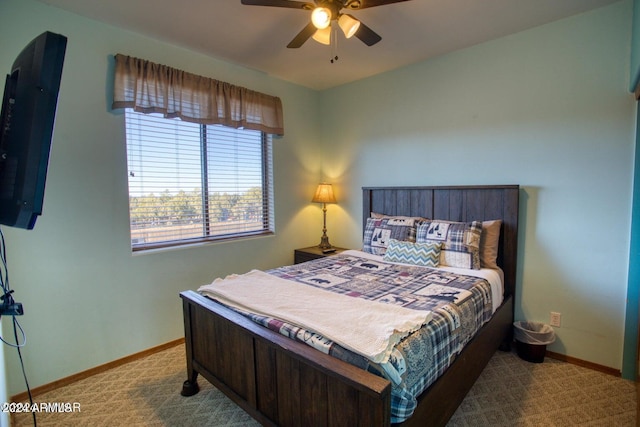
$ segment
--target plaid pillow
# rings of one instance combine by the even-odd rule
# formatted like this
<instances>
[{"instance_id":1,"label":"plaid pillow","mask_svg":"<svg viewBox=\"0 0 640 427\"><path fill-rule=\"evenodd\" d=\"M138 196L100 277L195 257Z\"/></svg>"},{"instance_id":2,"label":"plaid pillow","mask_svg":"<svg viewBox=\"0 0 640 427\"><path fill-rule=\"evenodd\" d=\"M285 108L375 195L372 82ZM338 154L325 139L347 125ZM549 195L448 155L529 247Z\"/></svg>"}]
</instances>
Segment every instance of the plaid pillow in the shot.
<instances>
[{"instance_id":1,"label":"plaid pillow","mask_svg":"<svg viewBox=\"0 0 640 427\"><path fill-rule=\"evenodd\" d=\"M439 263L442 243L423 243L401 242L392 238L383 257L384 261L403 263L427 267L437 267Z\"/></svg>"},{"instance_id":2,"label":"plaid pillow","mask_svg":"<svg viewBox=\"0 0 640 427\"><path fill-rule=\"evenodd\" d=\"M364 235L363 247L363 251L369 253L377 255L384 255L391 239L402 241L416 242L416 220L412 218L388 217L390 218L368 218L366 223Z\"/></svg>"},{"instance_id":3,"label":"plaid pillow","mask_svg":"<svg viewBox=\"0 0 640 427\"><path fill-rule=\"evenodd\" d=\"M440 255L440 266L447 266L471 269L481 269L479 252L480 240L482 229L482 223L478 221L467 222L431 221L427 221L420 224L417 228L417 234L416 241L419 243L435 243L437 242L444 243Z\"/></svg>"}]
</instances>

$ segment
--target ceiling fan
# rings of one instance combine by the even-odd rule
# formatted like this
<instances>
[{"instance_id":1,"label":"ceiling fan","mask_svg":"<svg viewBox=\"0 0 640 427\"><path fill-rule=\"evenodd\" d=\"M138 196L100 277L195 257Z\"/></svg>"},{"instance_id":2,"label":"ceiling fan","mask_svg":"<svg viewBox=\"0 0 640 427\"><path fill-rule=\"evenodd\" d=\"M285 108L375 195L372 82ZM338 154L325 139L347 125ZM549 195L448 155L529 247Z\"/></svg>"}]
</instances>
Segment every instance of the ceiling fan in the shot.
<instances>
[{"instance_id":1,"label":"ceiling fan","mask_svg":"<svg viewBox=\"0 0 640 427\"><path fill-rule=\"evenodd\" d=\"M375 32L351 15L342 13L342 9L357 10L401 2L410 0L313 0L313 2L305 2L289 0L241 0L242 5L267 6L298 9L311 11L311 20L293 39L286 47L291 48L299 48L310 38L329 46L331 39L331 22L336 21L347 38L355 36L368 46L372 46L381 40L381 36Z\"/></svg>"}]
</instances>

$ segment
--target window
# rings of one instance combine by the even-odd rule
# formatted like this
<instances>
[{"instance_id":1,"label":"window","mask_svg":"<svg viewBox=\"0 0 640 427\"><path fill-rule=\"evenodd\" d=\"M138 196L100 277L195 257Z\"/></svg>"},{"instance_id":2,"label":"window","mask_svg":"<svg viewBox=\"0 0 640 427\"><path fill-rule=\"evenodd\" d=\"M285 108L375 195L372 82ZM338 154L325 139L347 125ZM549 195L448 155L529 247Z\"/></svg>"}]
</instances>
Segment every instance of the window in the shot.
<instances>
[{"instance_id":1,"label":"window","mask_svg":"<svg viewBox=\"0 0 640 427\"><path fill-rule=\"evenodd\" d=\"M271 136L261 131L231 128L219 125L202 125L164 117L160 114L142 114L127 108L125 112L128 168L131 243L133 251L271 233L274 229L273 205Z\"/></svg>"}]
</instances>

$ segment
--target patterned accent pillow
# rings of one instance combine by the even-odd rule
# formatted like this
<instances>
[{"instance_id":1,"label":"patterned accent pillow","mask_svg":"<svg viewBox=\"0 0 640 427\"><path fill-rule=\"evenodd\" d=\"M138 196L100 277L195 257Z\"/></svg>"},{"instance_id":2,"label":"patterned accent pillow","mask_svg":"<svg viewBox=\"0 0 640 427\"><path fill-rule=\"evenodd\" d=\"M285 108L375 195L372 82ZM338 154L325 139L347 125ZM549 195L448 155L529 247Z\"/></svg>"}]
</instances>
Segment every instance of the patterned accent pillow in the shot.
<instances>
[{"instance_id":1,"label":"patterned accent pillow","mask_svg":"<svg viewBox=\"0 0 640 427\"><path fill-rule=\"evenodd\" d=\"M401 242L394 239L391 239L383 258L385 261L402 263L416 265L426 267L438 267L442 244L441 242L433 243L423 243Z\"/></svg>"},{"instance_id":2,"label":"patterned accent pillow","mask_svg":"<svg viewBox=\"0 0 640 427\"><path fill-rule=\"evenodd\" d=\"M435 221L422 222L417 228L417 236L416 241L419 243L442 242L443 245L440 256L440 266L447 266L471 269L481 269L480 262L479 249L482 230L482 222L478 221L464 222Z\"/></svg>"},{"instance_id":3,"label":"patterned accent pillow","mask_svg":"<svg viewBox=\"0 0 640 427\"><path fill-rule=\"evenodd\" d=\"M366 223L364 235L363 247L363 251L369 253L377 255L384 255L391 239L402 241L416 242L416 223L415 219L409 218L400 218L394 217L392 218L368 218Z\"/></svg>"}]
</instances>

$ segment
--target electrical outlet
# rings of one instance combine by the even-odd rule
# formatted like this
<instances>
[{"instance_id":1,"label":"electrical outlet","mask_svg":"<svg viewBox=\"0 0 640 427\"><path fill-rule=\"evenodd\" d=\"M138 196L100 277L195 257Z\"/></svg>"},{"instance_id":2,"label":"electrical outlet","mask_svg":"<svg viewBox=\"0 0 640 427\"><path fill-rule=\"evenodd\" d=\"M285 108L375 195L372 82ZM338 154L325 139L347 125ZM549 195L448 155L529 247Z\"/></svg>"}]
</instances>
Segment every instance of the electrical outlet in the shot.
<instances>
[{"instance_id":1,"label":"electrical outlet","mask_svg":"<svg viewBox=\"0 0 640 427\"><path fill-rule=\"evenodd\" d=\"M551 312L550 315L550 325L554 327L560 327L561 325L561 313L557 312Z\"/></svg>"}]
</instances>

